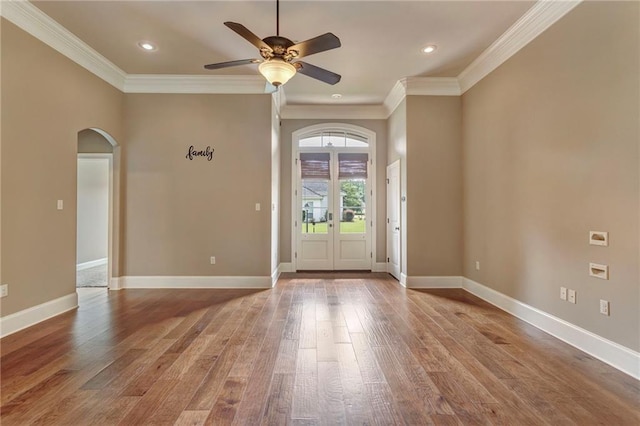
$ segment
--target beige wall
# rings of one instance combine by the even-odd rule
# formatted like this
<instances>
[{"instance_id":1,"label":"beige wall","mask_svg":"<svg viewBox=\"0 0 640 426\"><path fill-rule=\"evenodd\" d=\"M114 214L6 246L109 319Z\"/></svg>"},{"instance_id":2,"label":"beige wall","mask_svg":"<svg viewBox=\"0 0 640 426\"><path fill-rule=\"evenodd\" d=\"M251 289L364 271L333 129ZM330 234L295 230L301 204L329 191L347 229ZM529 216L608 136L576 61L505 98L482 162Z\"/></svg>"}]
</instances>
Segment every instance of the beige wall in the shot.
<instances>
[{"instance_id":1,"label":"beige wall","mask_svg":"<svg viewBox=\"0 0 640 426\"><path fill-rule=\"evenodd\" d=\"M386 120L343 120L335 119L331 120L290 119L282 121L281 134L281 173L280 200L281 204L280 227L280 262L291 262L291 192L292 178L291 174L292 164L292 133L309 126L325 123L340 123L356 125L373 131L376 135L376 185L377 199L376 208L377 224L376 231L377 237L376 246L376 262L384 262L386 258L386 233L384 219L386 215L386 190L385 183L387 147L387 131Z\"/></svg>"},{"instance_id":2,"label":"beige wall","mask_svg":"<svg viewBox=\"0 0 640 426\"><path fill-rule=\"evenodd\" d=\"M271 198L271 167L272 149L271 126L271 97L267 95L163 95L129 94L125 102L125 126L127 142L122 154L123 167L126 171L126 193L124 199L124 276L270 276ZM201 157L190 160L185 157L191 144L198 150L210 146L215 150L212 162ZM210 256L216 256L216 266L209 263ZM261 211L255 211L255 203L261 203Z\"/></svg>"},{"instance_id":3,"label":"beige wall","mask_svg":"<svg viewBox=\"0 0 640 426\"><path fill-rule=\"evenodd\" d=\"M76 171L78 132L89 127L100 128L110 133L117 140L121 140L122 93L8 22L3 20L1 28L1 78L2 163L1 167L2 227L2 282L9 285L9 296L0 300L0 309L4 316L75 292L76 236ZM55 208L57 199L64 200L64 208L61 212Z\"/></svg>"},{"instance_id":4,"label":"beige wall","mask_svg":"<svg viewBox=\"0 0 640 426\"><path fill-rule=\"evenodd\" d=\"M396 161L400 161L400 196L406 199L407 191L407 110L406 99L404 99L397 107L389 117L387 121L388 136L387 165L389 165ZM407 275L407 205L406 201L401 201L400 205L401 227L400 233L401 243L400 253L401 259L401 274Z\"/></svg>"},{"instance_id":5,"label":"beige wall","mask_svg":"<svg viewBox=\"0 0 640 426\"><path fill-rule=\"evenodd\" d=\"M639 64L639 4L635 2L587 2L580 5L463 96L465 276L583 328L635 350L640 350L639 313L639 127L640 105ZM606 281L588 277L588 262L609 264L611 279ZM589 230L609 231L610 247L589 246ZM560 285L577 290L577 305L559 299ZM611 317L599 315L599 298L611 301ZM475 260L481 261L481 271L475 271Z\"/></svg>"},{"instance_id":6,"label":"beige wall","mask_svg":"<svg viewBox=\"0 0 640 426\"><path fill-rule=\"evenodd\" d=\"M462 272L462 174L461 99L456 96L407 96L406 101L407 161L406 171L407 175L406 201L407 217L407 276L460 276Z\"/></svg>"}]
</instances>

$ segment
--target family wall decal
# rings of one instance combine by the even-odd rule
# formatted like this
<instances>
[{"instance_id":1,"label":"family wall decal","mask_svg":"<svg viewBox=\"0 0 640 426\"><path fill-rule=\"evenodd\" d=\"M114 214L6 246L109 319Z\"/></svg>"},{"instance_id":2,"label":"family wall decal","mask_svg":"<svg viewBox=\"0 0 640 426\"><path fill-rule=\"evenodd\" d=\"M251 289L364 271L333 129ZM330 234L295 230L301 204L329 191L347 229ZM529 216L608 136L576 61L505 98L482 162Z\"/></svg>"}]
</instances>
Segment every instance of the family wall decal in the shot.
<instances>
[{"instance_id":1,"label":"family wall decal","mask_svg":"<svg viewBox=\"0 0 640 426\"><path fill-rule=\"evenodd\" d=\"M214 152L214 149L209 146L207 146L205 150L196 150L193 145L191 145L188 150L188 152L185 157L186 159L190 160L194 160L194 158L199 157L203 157L207 158L208 161L212 161Z\"/></svg>"}]
</instances>

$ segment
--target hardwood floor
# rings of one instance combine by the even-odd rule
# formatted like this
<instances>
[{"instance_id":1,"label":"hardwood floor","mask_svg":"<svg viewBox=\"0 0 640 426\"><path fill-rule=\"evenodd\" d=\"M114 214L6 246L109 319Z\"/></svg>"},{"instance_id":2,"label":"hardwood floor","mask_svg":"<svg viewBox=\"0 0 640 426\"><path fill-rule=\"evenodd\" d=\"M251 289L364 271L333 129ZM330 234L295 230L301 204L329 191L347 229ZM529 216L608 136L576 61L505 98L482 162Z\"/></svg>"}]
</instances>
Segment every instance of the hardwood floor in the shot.
<instances>
[{"instance_id":1,"label":"hardwood floor","mask_svg":"<svg viewBox=\"0 0 640 426\"><path fill-rule=\"evenodd\" d=\"M126 290L109 293L103 290L80 289L80 308L1 340L1 425L209 424L274 425L348 424L359 425L424 424L591 425L640 425L640 382L461 290L406 290L384 274L306 275L282 278L275 289L261 291L245 290Z\"/></svg>"}]
</instances>

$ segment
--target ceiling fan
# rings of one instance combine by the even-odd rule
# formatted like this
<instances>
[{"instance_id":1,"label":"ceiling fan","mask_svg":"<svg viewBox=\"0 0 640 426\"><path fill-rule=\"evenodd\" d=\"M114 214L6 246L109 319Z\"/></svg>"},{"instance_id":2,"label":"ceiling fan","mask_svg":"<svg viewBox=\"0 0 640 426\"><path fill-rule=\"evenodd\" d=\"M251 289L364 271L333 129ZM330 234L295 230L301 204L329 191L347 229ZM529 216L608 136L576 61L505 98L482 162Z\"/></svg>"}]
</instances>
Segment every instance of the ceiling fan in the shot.
<instances>
[{"instance_id":1,"label":"ceiling fan","mask_svg":"<svg viewBox=\"0 0 640 426\"><path fill-rule=\"evenodd\" d=\"M259 70L269 83L277 87L284 84L298 72L307 76L324 82L333 85L340 81L341 75L299 60L292 62L296 59L340 47L341 43L338 37L331 33L327 33L299 43L294 43L289 39L279 35L279 0L276 0L276 35L261 39L241 24L233 22L223 22L226 26L258 48L262 59L245 59L205 65L204 69L213 70L235 66L251 64L259 64Z\"/></svg>"}]
</instances>

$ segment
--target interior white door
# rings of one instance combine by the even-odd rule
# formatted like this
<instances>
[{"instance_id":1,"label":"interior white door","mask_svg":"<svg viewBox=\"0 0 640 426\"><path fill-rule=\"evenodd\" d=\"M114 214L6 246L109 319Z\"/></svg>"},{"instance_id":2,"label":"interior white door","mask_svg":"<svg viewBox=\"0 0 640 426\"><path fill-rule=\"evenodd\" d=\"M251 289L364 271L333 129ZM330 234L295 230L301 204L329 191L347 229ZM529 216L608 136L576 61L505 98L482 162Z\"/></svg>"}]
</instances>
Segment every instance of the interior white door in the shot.
<instances>
[{"instance_id":1,"label":"interior white door","mask_svg":"<svg viewBox=\"0 0 640 426\"><path fill-rule=\"evenodd\" d=\"M387 178L387 272L394 276L398 281L400 278L401 263L400 218L400 162L396 161L388 166L386 174Z\"/></svg>"}]
</instances>

